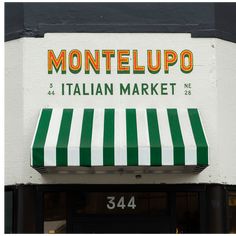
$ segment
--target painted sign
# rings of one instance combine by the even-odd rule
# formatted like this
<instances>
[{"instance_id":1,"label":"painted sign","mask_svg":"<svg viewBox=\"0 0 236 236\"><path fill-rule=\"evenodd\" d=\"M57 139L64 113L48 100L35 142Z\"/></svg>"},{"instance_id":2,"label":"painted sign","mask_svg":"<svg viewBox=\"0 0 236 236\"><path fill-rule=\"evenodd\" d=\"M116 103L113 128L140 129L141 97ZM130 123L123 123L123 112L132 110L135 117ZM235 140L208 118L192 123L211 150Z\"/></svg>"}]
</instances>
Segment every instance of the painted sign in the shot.
<instances>
[{"instance_id":1,"label":"painted sign","mask_svg":"<svg viewBox=\"0 0 236 236\"><path fill-rule=\"evenodd\" d=\"M123 83L118 83L117 88L114 88L114 80L118 79L120 74L134 75L141 74L145 76L156 75L163 69L164 74L170 74L172 70L177 70L187 74L192 72L193 68L193 54L190 49L185 49L180 52L170 49L157 49L153 50L149 49L145 50L129 49L107 49L83 50L79 49L72 49L69 51L63 49L56 55L53 48L48 50L48 73L53 75L58 74L64 75L73 74L79 76L81 74L85 75L96 74L102 74L111 75L112 82L108 83L74 83L61 83L61 88L58 92L62 95L71 95L75 96L80 95L131 95L175 95L176 82L163 82L159 83L155 81L151 82L147 80L145 83L134 83L132 86L129 82ZM191 95L191 84L185 84L185 95ZM50 83L50 87L51 91L48 92L49 95L55 95L55 91L53 89L53 83ZM142 59L146 63L144 64L138 63ZM92 75L95 80L97 75ZM179 61L179 66L175 64Z\"/></svg>"},{"instance_id":2,"label":"painted sign","mask_svg":"<svg viewBox=\"0 0 236 236\"><path fill-rule=\"evenodd\" d=\"M178 107L182 104L186 107L198 107L197 101L204 92L209 92L207 83L209 83L209 70L210 58L207 57L213 49L209 43L200 45L197 39L193 39L187 34L88 34L76 33L74 34L60 34L60 37L56 37L56 34L50 34L45 36L45 43L43 52L44 64L44 71L46 74L44 97L47 95L51 105L60 100L64 106L83 107L138 107L148 107L152 106L165 107Z\"/></svg>"}]
</instances>

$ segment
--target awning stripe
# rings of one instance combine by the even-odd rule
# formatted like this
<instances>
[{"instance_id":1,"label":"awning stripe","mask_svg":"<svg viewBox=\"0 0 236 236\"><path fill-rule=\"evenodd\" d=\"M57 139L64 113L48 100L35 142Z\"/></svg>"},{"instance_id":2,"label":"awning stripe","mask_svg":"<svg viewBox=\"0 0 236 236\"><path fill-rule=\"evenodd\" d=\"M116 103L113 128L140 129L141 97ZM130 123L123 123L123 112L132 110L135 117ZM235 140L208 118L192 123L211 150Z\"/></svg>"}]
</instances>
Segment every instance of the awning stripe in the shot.
<instances>
[{"instance_id":1,"label":"awning stripe","mask_svg":"<svg viewBox=\"0 0 236 236\"><path fill-rule=\"evenodd\" d=\"M56 165L59 166L67 166L67 149L69 138L70 131L71 125L72 116L73 112L73 109L64 109L63 112L60 127L57 143L56 148Z\"/></svg>"},{"instance_id":2,"label":"awning stripe","mask_svg":"<svg viewBox=\"0 0 236 236\"><path fill-rule=\"evenodd\" d=\"M197 150L195 141L192 130L188 114L188 112L185 108L184 110L178 110L178 115L181 129L184 143L185 151L185 165L197 165Z\"/></svg>"},{"instance_id":3,"label":"awning stripe","mask_svg":"<svg viewBox=\"0 0 236 236\"><path fill-rule=\"evenodd\" d=\"M80 163L80 142L82 126L83 116L83 110L81 109L74 109L73 114L71 126L70 135L68 145L68 166L78 166Z\"/></svg>"},{"instance_id":4,"label":"awning stripe","mask_svg":"<svg viewBox=\"0 0 236 236\"><path fill-rule=\"evenodd\" d=\"M208 165L208 147L206 139L204 133L202 125L200 119L199 114L197 109L188 109L189 118L191 123L191 128L192 126L193 133L197 147L197 164L200 165Z\"/></svg>"},{"instance_id":5,"label":"awning stripe","mask_svg":"<svg viewBox=\"0 0 236 236\"><path fill-rule=\"evenodd\" d=\"M138 165L145 166L150 166L150 144L149 139L148 128L146 112L144 109L137 109L136 112L137 129L138 145Z\"/></svg>"},{"instance_id":6,"label":"awning stripe","mask_svg":"<svg viewBox=\"0 0 236 236\"><path fill-rule=\"evenodd\" d=\"M33 166L37 166L39 167L44 166L44 147L48 130L52 112L52 109L42 109L38 125L37 131L35 135L33 146Z\"/></svg>"},{"instance_id":7,"label":"awning stripe","mask_svg":"<svg viewBox=\"0 0 236 236\"><path fill-rule=\"evenodd\" d=\"M53 109L51 118L45 143L44 150L44 166L56 166L56 148L58 137L61 121L62 114L63 110L61 109Z\"/></svg>"},{"instance_id":8,"label":"awning stripe","mask_svg":"<svg viewBox=\"0 0 236 236\"><path fill-rule=\"evenodd\" d=\"M173 145L172 140L169 124L167 112L162 112L162 111L157 109L157 115L158 119L159 127L160 134L162 147L161 150L162 161L162 165L174 165L174 164Z\"/></svg>"},{"instance_id":9,"label":"awning stripe","mask_svg":"<svg viewBox=\"0 0 236 236\"><path fill-rule=\"evenodd\" d=\"M104 122L104 133L103 148L104 166L113 166L114 164L114 131L115 125L114 127L115 121L114 109L105 109Z\"/></svg>"},{"instance_id":10,"label":"awning stripe","mask_svg":"<svg viewBox=\"0 0 236 236\"><path fill-rule=\"evenodd\" d=\"M199 113L197 109L157 109L153 108L143 109L130 109L42 109L37 125L31 151L32 158L31 163L34 167L67 166L156 166L170 166L177 165L204 166L208 165L208 146L201 121Z\"/></svg>"},{"instance_id":11,"label":"awning stripe","mask_svg":"<svg viewBox=\"0 0 236 236\"><path fill-rule=\"evenodd\" d=\"M114 134L115 142L115 165L118 166L126 166L127 164L127 148L126 139L127 141L126 134L126 110L122 109L123 110L115 110L115 136Z\"/></svg>"},{"instance_id":12,"label":"awning stripe","mask_svg":"<svg viewBox=\"0 0 236 236\"><path fill-rule=\"evenodd\" d=\"M137 166L138 164L138 148L137 131L136 112L136 110L134 109L126 109L126 124L127 142L127 162L128 166Z\"/></svg>"},{"instance_id":13,"label":"awning stripe","mask_svg":"<svg viewBox=\"0 0 236 236\"><path fill-rule=\"evenodd\" d=\"M151 163L152 166L158 165L157 166L162 164L161 155L161 142L160 138L159 127L157 118L157 114L156 109L148 109L146 110L147 114L148 128L150 147Z\"/></svg>"},{"instance_id":14,"label":"awning stripe","mask_svg":"<svg viewBox=\"0 0 236 236\"><path fill-rule=\"evenodd\" d=\"M185 156L184 145L180 127L177 111L176 109L167 109L168 116L170 129L171 133L172 140L174 149L174 165L184 165L185 161Z\"/></svg>"},{"instance_id":15,"label":"awning stripe","mask_svg":"<svg viewBox=\"0 0 236 236\"><path fill-rule=\"evenodd\" d=\"M100 147L103 147L104 123L104 110L100 109L96 109L95 111L94 109L94 115L92 132L91 151L91 165L94 166L103 166L103 148Z\"/></svg>"},{"instance_id":16,"label":"awning stripe","mask_svg":"<svg viewBox=\"0 0 236 236\"><path fill-rule=\"evenodd\" d=\"M91 144L92 134L93 118L94 110L92 109L84 109L84 112L82 126L81 138L80 145L80 165L83 166L91 166Z\"/></svg>"}]
</instances>

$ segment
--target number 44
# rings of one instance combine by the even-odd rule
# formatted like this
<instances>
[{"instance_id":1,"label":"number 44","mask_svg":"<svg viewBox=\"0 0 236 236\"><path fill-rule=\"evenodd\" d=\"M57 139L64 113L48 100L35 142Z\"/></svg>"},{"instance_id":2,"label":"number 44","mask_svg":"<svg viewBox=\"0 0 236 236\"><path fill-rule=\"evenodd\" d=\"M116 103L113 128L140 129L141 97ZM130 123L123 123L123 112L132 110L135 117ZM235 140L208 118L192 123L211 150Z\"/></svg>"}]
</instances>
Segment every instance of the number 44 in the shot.
<instances>
[{"instance_id":1,"label":"number 44","mask_svg":"<svg viewBox=\"0 0 236 236\"><path fill-rule=\"evenodd\" d=\"M125 201L124 196L120 197L120 198L117 203L116 205L116 201L115 196L108 196L107 199L107 208L110 210L114 210L112 209L119 208L124 209L128 207L128 208L132 208L134 210L136 207L135 200L134 196L131 197L127 205L125 205Z\"/></svg>"}]
</instances>

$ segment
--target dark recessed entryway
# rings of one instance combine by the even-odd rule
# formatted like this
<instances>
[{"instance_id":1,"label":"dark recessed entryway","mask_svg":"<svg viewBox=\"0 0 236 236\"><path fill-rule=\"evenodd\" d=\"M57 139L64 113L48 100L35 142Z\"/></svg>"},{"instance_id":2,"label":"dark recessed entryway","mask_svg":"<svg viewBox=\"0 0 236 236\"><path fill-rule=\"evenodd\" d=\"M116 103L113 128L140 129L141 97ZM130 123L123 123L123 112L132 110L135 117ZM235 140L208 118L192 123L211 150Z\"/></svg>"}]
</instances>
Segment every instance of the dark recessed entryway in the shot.
<instances>
[{"instance_id":1,"label":"dark recessed entryway","mask_svg":"<svg viewBox=\"0 0 236 236\"><path fill-rule=\"evenodd\" d=\"M109 191L109 187L104 191L83 191L43 192L44 204L44 232L47 233L136 233L200 233L200 200L198 192L185 192L163 191L132 191L132 186L129 191Z\"/></svg>"},{"instance_id":2,"label":"dark recessed entryway","mask_svg":"<svg viewBox=\"0 0 236 236\"><path fill-rule=\"evenodd\" d=\"M95 185L60 184L56 185L25 185L9 186L5 187L5 200L6 204L5 211L5 231L15 233L223 233L235 231L235 211L236 201L235 192L236 190L234 186L195 184L191 184L169 185L165 184L155 185Z\"/></svg>"},{"instance_id":3,"label":"dark recessed entryway","mask_svg":"<svg viewBox=\"0 0 236 236\"><path fill-rule=\"evenodd\" d=\"M70 211L67 230L72 233L159 233L163 232L167 233L173 231L172 226L171 216L170 197L166 192L93 192L73 193L74 192L68 194L70 199L69 201Z\"/></svg>"}]
</instances>

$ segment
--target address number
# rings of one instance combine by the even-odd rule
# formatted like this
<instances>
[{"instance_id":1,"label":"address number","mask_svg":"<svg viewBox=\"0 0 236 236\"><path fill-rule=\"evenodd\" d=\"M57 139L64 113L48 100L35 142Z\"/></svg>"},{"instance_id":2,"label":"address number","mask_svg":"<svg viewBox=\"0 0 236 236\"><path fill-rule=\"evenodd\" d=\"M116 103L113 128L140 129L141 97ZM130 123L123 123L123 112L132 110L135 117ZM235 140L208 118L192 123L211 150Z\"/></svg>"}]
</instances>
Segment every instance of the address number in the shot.
<instances>
[{"instance_id":1,"label":"address number","mask_svg":"<svg viewBox=\"0 0 236 236\"><path fill-rule=\"evenodd\" d=\"M135 201L135 197L133 196L127 201L126 202L124 196L122 196L118 199L114 196L107 196L107 209L112 210L116 208L120 208L124 210L126 208L130 208L134 210L136 207Z\"/></svg>"}]
</instances>

